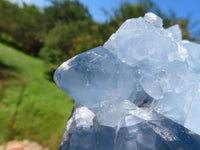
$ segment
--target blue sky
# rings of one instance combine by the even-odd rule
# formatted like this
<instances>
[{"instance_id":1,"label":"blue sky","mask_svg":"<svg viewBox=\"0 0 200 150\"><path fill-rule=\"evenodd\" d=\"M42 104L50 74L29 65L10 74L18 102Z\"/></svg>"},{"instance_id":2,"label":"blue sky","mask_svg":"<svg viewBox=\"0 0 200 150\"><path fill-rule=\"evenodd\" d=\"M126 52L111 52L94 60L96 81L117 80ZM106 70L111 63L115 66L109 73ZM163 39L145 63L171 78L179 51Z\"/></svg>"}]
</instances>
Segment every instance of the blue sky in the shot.
<instances>
[{"instance_id":1,"label":"blue sky","mask_svg":"<svg viewBox=\"0 0 200 150\"><path fill-rule=\"evenodd\" d=\"M186 18L190 15L191 22L193 23L199 20L200 20L200 0L151 0L156 3L161 10L166 14L169 14L170 10L172 10L176 13L177 17L181 17ZM137 0L80 0L80 2L87 6L94 19L99 22L103 22L107 20L105 19L108 19L108 15L107 17L102 10L103 9L111 13L113 9L119 7L122 2L126 1L133 2L137 2ZM49 3L48 0L10 0L10 1L19 3L22 1L23 1L29 4L34 4L39 6L40 7L46 6L50 4ZM200 26L200 25L198 25L198 29Z\"/></svg>"},{"instance_id":2,"label":"blue sky","mask_svg":"<svg viewBox=\"0 0 200 150\"><path fill-rule=\"evenodd\" d=\"M200 20L200 0L151 0L156 3L161 10L165 13L168 14L170 10L173 10L177 15L177 17L187 17L188 15L188 14L192 13L191 19L194 21L199 20ZM101 22L106 20L106 16L104 14L101 9L102 8L110 12L112 11L112 9L119 7L120 4L125 1L133 2L137 2L137 0L80 0L81 2L87 6L92 14L94 19Z\"/></svg>"}]
</instances>

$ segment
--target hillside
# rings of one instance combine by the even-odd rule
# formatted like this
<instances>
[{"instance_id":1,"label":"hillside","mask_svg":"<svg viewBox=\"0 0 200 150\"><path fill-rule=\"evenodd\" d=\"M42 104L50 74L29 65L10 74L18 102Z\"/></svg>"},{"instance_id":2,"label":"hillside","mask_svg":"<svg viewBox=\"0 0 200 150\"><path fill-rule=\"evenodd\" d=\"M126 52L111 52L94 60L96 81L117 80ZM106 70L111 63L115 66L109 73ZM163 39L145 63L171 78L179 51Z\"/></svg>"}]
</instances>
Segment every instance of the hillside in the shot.
<instances>
[{"instance_id":1,"label":"hillside","mask_svg":"<svg viewBox=\"0 0 200 150\"><path fill-rule=\"evenodd\" d=\"M20 75L25 78L26 82L25 90L23 96L21 105L19 107L19 111L16 120L16 122L13 127L13 131L12 138L20 140L25 139L33 140L39 142L39 143L52 149L57 149L62 139L64 132L67 120L71 112L73 106L73 102L71 98L57 87L54 83L44 78L45 74L45 71L47 71L42 60L37 58L32 57L25 54L7 46L0 44L0 69L8 70L16 73ZM0 135L0 144L4 143L6 139L8 132L8 127L11 121L11 117L16 105L17 98L19 97L20 89L22 87L18 86L11 85L6 87L3 99L0 106Z\"/></svg>"}]
</instances>

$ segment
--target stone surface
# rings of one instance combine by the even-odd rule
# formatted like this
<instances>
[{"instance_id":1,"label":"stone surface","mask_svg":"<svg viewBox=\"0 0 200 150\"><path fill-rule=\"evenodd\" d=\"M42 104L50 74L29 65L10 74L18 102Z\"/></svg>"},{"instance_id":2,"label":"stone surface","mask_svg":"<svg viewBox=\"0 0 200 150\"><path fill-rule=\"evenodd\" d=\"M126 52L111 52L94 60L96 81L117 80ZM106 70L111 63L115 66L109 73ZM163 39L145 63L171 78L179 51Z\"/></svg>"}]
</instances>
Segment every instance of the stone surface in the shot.
<instances>
[{"instance_id":1,"label":"stone surface","mask_svg":"<svg viewBox=\"0 0 200 150\"><path fill-rule=\"evenodd\" d=\"M152 13L148 13L143 17L129 19L123 23L116 33L112 34L108 41L103 45L76 56L63 63L55 72L54 79L58 86L76 100L75 101L76 105L71 117L68 122L62 146L59 149L79 149L83 150L94 149L98 150L109 149L120 149L123 147L128 150L133 149L145 150L154 149L189 149L199 149L200 120L197 118L200 114L200 99L200 79L199 75L200 71L200 45L187 41L182 39L181 30L177 24L167 29L162 28L162 19Z\"/></svg>"},{"instance_id":2,"label":"stone surface","mask_svg":"<svg viewBox=\"0 0 200 150\"><path fill-rule=\"evenodd\" d=\"M20 141L14 140L13 141L9 141L9 142L3 145L0 145L0 150L10 150L15 148L17 150L17 147L19 150L23 149L21 150L50 150L47 148L43 147L36 142L27 140Z\"/></svg>"}]
</instances>

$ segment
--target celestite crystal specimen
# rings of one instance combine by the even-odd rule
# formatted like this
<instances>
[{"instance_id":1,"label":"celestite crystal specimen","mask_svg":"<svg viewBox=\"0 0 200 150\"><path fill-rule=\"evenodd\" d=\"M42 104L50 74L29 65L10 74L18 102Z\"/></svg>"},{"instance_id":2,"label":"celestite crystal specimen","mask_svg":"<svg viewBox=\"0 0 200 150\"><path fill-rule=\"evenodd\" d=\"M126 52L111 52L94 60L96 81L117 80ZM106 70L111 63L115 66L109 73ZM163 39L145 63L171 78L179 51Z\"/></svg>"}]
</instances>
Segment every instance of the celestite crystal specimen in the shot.
<instances>
[{"instance_id":1,"label":"celestite crystal specimen","mask_svg":"<svg viewBox=\"0 0 200 150\"><path fill-rule=\"evenodd\" d=\"M55 72L54 79L60 88L75 99L75 106L71 116L68 121L62 145L60 146L60 150L162 150L196 150L200 149L200 85L200 45L182 39L181 31L178 25L173 26L167 29L163 29L162 19L152 13L148 13L143 17L129 19L123 23L116 33L113 34L105 44L76 56L63 63Z\"/></svg>"}]
</instances>

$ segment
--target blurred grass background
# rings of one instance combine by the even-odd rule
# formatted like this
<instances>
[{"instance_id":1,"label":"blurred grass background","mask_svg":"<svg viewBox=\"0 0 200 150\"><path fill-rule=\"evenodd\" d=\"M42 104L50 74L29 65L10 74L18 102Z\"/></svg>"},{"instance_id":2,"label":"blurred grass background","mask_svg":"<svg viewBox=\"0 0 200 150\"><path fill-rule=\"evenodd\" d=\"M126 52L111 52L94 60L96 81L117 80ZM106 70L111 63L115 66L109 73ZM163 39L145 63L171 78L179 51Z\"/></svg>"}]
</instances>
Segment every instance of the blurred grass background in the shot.
<instances>
[{"instance_id":1,"label":"blurred grass background","mask_svg":"<svg viewBox=\"0 0 200 150\"><path fill-rule=\"evenodd\" d=\"M163 18L165 28L175 24L179 24L182 30L183 38L194 41L199 41L199 36L192 34L189 27L190 23L190 18L177 18L173 12L168 16L163 13L154 3L149 0L142 0L137 3L132 3L124 1L119 7L113 10L113 14L109 16L109 21L101 23L95 22L87 8L77 0L51 0L51 5L45 7L41 9L34 5L28 5L25 3L21 6L6 0L0 0L0 69L15 73L23 77L26 81L25 89L15 122L11 128L12 130L11 140L14 139L20 140L27 139L35 141L53 150L58 148L62 140L65 129L66 123L73 107L74 103L71 97L58 88L52 80L53 73L60 64L67 59L87 50L103 44L109 37L126 19L136 17L142 16L149 11L153 12ZM8 85L5 90L2 101L0 103L0 144L5 143L9 132L9 126L12 120L12 114L14 113L21 88L20 86ZM14 82L18 80L12 78L8 78L8 82ZM0 90L2 90L2 84L0 84Z\"/></svg>"},{"instance_id":2,"label":"blurred grass background","mask_svg":"<svg viewBox=\"0 0 200 150\"><path fill-rule=\"evenodd\" d=\"M49 147L52 149L57 149L62 139L63 134L65 130L65 125L70 114L73 106L73 102L71 98L65 93L58 88L54 83L44 78L44 73L46 70L43 60L41 59L30 56L10 47L0 44L0 59L2 64L9 67L3 67L3 69L11 70L17 73L26 79L26 84L21 105L19 106L19 110L13 129L12 137L19 140L26 139L37 141L45 146ZM10 123L11 121L13 111L14 112L18 97L19 97L20 89L18 86L9 85L6 89L2 100L2 104L0 108L0 143L4 143L7 137Z\"/></svg>"}]
</instances>

